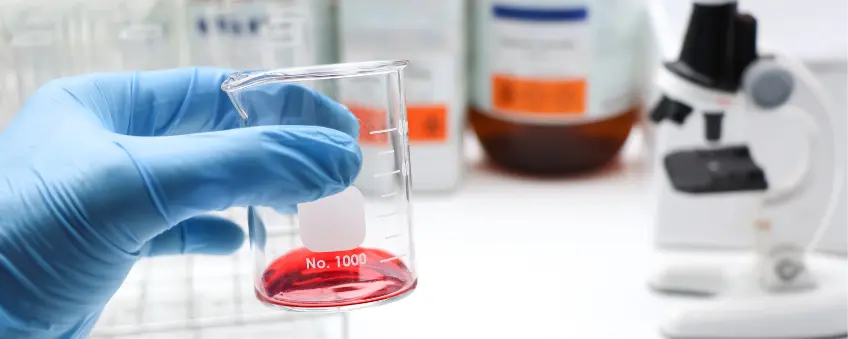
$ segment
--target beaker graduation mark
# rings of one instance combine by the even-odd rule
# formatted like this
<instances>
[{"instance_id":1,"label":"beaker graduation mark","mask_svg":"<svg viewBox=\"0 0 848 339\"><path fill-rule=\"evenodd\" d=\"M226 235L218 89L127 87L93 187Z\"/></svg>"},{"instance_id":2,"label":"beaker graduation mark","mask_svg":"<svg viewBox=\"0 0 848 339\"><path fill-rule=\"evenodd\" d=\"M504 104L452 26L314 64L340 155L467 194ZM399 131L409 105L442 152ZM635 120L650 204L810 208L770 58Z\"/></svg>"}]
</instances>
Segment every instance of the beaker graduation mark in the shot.
<instances>
[{"instance_id":1,"label":"beaker graduation mark","mask_svg":"<svg viewBox=\"0 0 848 339\"><path fill-rule=\"evenodd\" d=\"M379 173L373 175L374 178L384 177L385 176L389 176L401 173L401 170L395 170L395 171Z\"/></svg>"},{"instance_id":2,"label":"beaker graduation mark","mask_svg":"<svg viewBox=\"0 0 848 339\"><path fill-rule=\"evenodd\" d=\"M380 195L380 198L389 198L394 196L398 194L398 192L397 191L389 193Z\"/></svg>"},{"instance_id":3,"label":"beaker graduation mark","mask_svg":"<svg viewBox=\"0 0 848 339\"><path fill-rule=\"evenodd\" d=\"M389 213L381 214L374 217L376 219L386 218L392 216L399 214L398 212L391 212Z\"/></svg>"},{"instance_id":4,"label":"beaker graduation mark","mask_svg":"<svg viewBox=\"0 0 848 339\"><path fill-rule=\"evenodd\" d=\"M390 128L392 129L388 129L373 131L369 132L369 134L373 135L377 134L388 133L392 132L397 131L397 128Z\"/></svg>"},{"instance_id":5,"label":"beaker graduation mark","mask_svg":"<svg viewBox=\"0 0 848 339\"><path fill-rule=\"evenodd\" d=\"M393 234L388 236L387 236L383 239L388 240L393 239L401 236L401 234Z\"/></svg>"},{"instance_id":6,"label":"beaker graduation mark","mask_svg":"<svg viewBox=\"0 0 848 339\"><path fill-rule=\"evenodd\" d=\"M381 155L392 155L396 152L393 150L388 150L386 151L382 151L377 154Z\"/></svg>"},{"instance_id":7,"label":"beaker graduation mark","mask_svg":"<svg viewBox=\"0 0 848 339\"><path fill-rule=\"evenodd\" d=\"M406 254L402 254L400 255L396 255L396 256L381 260L380 259L380 263L383 263L391 261L397 260L405 256L406 256Z\"/></svg>"}]
</instances>

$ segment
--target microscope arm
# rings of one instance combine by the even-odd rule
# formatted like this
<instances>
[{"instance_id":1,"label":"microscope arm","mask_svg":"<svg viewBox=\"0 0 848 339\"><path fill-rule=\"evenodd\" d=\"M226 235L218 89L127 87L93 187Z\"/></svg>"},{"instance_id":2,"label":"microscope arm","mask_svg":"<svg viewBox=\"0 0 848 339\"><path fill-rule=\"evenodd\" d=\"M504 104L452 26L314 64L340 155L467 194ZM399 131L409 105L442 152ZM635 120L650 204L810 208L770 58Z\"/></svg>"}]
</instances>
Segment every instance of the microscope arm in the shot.
<instances>
[{"instance_id":1,"label":"microscope arm","mask_svg":"<svg viewBox=\"0 0 848 339\"><path fill-rule=\"evenodd\" d=\"M781 56L776 58L761 58L746 69L743 79L743 87L746 99L746 111L753 113L776 110L786 107L799 108L794 110L782 110L786 113L790 113L800 123L799 127L805 132L807 145L801 159L795 162L796 167L790 180L785 180L779 183L771 182L764 201L764 205L774 205L797 196L809 185L814 168L821 166L816 160L815 153L830 146L833 138L831 130L823 127L831 124L830 112L824 103L825 98L812 87L817 84L814 79L804 77L799 74L807 70L801 65L795 65ZM826 154L832 152L825 149Z\"/></svg>"},{"instance_id":2,"label":"microscope arm","mask_svg":"<svg viewBox=\"0 0 848 339\"><path fill-rule=\"evenodd\" d=\"M829 225L837 207L842 188L844 170L838 160L831 102L821 85L801 62L788 56L782 55L773 58L762 58L746 70L743 81L743 87L750 106L754 106L761 111L788 106L794 106L801 109L790 111L797 115L809 139L806 161L799 161L803 166L792 179L782 184L771 187L764 200L765 206L778 204L787 198L796 196L814 180L811 169L827 165L816 163L824 157L815 156L817 152L825 152L825 157L830 159L832 171L828 181L831 188L828 202L821 222L817 227L815 235L807 247L807 251L814 250ZM788 103L790 98L797 98L799 102ZM799 80L801 86L796 86L795 78Z\"/></svg>"},{"instance_id":3,"label":"microscope arm","mask_svg":"<svg viewBox=\"0 0 848 339\"><path fill-rule=\"evenodd\" d=\"M748 111L765 111L794 106L798 110L787 110L797 117L801 129L806 132L807 140L806 154L796 162L799 166L790 179L780 182L771 182L762 202L764 208L777 206L789 199L795 198L813 186L829 185L831 189L829 199L822 218L815 226L814 236L808 244L782 243L773 243L769 234L771 228L759 229L760 281L764 289L775 291L806 289L815 284L807 272L806 257L809 252L813 251L831 223L842 187L842 170L838 160L829 99L814 77L802 63L786 56L779 56L771 58L760 58L744 72L743 85ZM813 169L826 166L828 157L833 166L831 178L815 178ZM768 224L768 220L762 219L758 222Z\"/></svg>"}]
</instances>

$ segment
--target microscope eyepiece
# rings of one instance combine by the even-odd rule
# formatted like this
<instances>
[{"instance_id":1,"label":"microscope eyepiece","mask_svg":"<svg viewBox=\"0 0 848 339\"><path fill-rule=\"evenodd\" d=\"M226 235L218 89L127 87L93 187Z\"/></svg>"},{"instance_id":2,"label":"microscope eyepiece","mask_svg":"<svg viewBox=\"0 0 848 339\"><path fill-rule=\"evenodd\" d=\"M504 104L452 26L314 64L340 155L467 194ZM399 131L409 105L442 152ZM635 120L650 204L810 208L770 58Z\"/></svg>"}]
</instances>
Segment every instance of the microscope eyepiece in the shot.
<instances>
[{"instance_id":1,"label":"microscope eyepiece","mask_svg":"<svg viewBox=\"0 0 848 339\"><path fill-rule=\"evenodd\" d=\"M670 120L678 124L683 124L692 111L692 107L682 102L671 99L664 95L656 106L655 106L650 115L651 120L655 123L658 123L666 119Z\"/></svg>"}]
</instances>

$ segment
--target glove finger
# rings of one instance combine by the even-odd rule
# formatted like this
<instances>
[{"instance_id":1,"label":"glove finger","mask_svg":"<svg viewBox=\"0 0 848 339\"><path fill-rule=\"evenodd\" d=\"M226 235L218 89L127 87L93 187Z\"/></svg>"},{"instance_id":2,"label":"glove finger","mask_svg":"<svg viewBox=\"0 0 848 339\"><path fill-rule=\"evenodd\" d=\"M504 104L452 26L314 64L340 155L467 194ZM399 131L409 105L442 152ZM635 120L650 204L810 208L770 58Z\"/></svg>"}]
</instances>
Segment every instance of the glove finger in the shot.
<instances>
[{"instance_id":1,"label":"glove finger","mask_svg":"<svg viewBox=\"0 0 848 339\"><path fill-rule=\"evenodd\" d=\"M37 93L42 96L50 96L50 101L61 100L66 106L79 105L84 109L74 111L94 114L104 126L116 133L137 136L165 136L232 129L238 127L242 121L225 91L221 90L221 85L234 70L221 68L200 67L166 70L94 74L60 79L52 82ZM356 138L358 134L358 121L346 108L314 90L298 85L283 83L272 83L240 91L237 96L253 101L244 107L250 114L250 125L292 124L321 126L342 131Z\"/></svg>"},{"instance_id":2,"label":"glove finger","mask_svg":"<svg viewBox=\"0 0 848 339\"><path fill-rule=\"evenodd\" d=\"M359 122L348 108L309 88L289 83L269 83L248 88L233 92L234 104L246 115L246 126L281 125L300 125L321 126L341 131L356 139L359 135Z\"/></svg>"},{"instance_id":3,"label":"glove finger","mask_svg":"<svg viewBox=\"0 0 848 339\"><path fill-rule=\"evenodd\" d=\"M233 253L241 247L244 242L245 236L241 227L229 220L218 217L205 215L188 219L165 231L146 243L141 252L145 256L151 257L158 256L184 254L204 254L221 255Z\"/></svg>"},{"instance_id":4,"label":"glove finger","mask_svg":"<svg viewBox=\"0 0 848 339\"><path fill-rule=\"evenodd\" d=\"M131 156L145 183L145 191L170 225L212 210L223 210L233 206L264 206L285 210L298 203L312 201L341 191L349 186L359 173L362 160L361 152L356 141L348 135L332 129L310 126L262 126L224 131L159 138L138 138L128 137L120 142ZM145 234L134 234L139 239L148 239L164 230L156 229L134 230Z\"/></svg>"},{"instance_id":5,"label":"glove finger","mask_svg":"<svg viewBox=\"0 0 848 339\"><path fill-rule=\"evenodd\" d=\"M27 110L43 114L66 114L70 111L76 114L92 115L104 127L113 132L126 135L147 136L173 135L230 129L238 126L239 118L227 95L220 88L221 83L235 70L219 68L184 68L180 69L134 72L100 73L63 78L51 81L33 95L40 100L30 100L33 105L47 103L54 106L60 104L67 109L58 111L54 109L41 109Z\"/></svg>"}]
</instances>

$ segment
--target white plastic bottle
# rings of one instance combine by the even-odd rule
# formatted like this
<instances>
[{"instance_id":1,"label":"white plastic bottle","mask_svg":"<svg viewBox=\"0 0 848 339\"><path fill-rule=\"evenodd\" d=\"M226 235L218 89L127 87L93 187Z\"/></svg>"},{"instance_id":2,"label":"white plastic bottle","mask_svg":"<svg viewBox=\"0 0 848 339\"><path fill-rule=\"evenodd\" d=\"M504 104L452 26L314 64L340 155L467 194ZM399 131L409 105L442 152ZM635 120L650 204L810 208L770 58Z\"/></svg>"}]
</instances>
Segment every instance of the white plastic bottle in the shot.
<instances>
[{"instance_id":1,"label":"white plastic bottle","mask_svg":"<svg viewBox=\"0 0 848 339\"><path fill-rule=\"evenodd\" d=\"M466 0L340 0L339 5L339 24L340 54L342 61L347 62L398 59L409 60L409 65L404 72L411 159L412 185L414 191L448 191L456 187L461 181L465 167L462 145L465 124L467 96L466 89ZM364 145L363 152L379 151ZM357 116L362 113L352 109Z\"/></svg>"},{"instance_id":2,"label":"white plastic bottle","mask_svg":"<svg viewBox=\"0 0 848 339\"><path fill-rule=\"evenodd\" d=\"M190 63L194 65L203 65L234 68L242 70L267 69L314 65L335 62L337 58L335 46L335 31L333 9L334 0L189 0L186 10L187 37Z\"/></svg>"}]
</instances>

